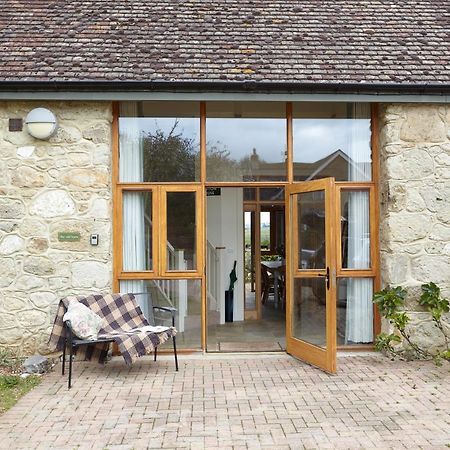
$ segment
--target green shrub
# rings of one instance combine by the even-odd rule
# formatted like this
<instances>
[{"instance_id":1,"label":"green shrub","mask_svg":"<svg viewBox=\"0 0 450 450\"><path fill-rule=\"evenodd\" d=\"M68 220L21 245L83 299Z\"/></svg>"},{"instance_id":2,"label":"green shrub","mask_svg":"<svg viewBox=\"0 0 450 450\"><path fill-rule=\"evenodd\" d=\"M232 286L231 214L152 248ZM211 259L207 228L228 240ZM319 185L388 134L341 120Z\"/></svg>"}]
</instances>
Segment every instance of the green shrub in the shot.
<instances>
[{"instance_id":1,"label":"green shrub","mask_svg":"<svg viewBox=\"0 0 450 450\"><path fill-rule=\"evenodd\" d=\"M395 329L393 334L382 333L376 337L375 347L378 351L382 351L394 356L404 356L412 353L416 358L433 359L439 365L443 359L450 361L450 357L449 338L444 328L442 321L443 314L449 312L450 308L449 301L442 297L440 289L435 283L431 282L426 284L422 285L422 293L418 301L430 314L435 325L443 335L445 344L445 349L432 354L428 349L422 348L411 340L410 336L406 329L410 319L405 310L404 312L407 290L399 286L390 288L386 288L374 294L373 301L378 307L382 316L389 320ZM402 342L402 338L408 345L407 349L397 346Z\"/></svg>"}]
</instances>

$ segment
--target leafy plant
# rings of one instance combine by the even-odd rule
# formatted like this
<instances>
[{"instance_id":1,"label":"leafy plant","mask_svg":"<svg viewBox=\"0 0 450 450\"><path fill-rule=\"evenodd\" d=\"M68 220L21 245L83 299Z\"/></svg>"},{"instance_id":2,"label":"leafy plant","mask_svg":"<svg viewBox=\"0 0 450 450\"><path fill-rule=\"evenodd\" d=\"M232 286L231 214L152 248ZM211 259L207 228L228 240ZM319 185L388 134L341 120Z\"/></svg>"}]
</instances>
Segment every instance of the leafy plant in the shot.
<instances>
[{"instance_id":1,"label":"leafy plant","mask_svg":"<svg viewBox=\"0 0 450 450\"><path fill-rule=\"evenodd\" d=\"M442 359L450 360L449 338L446 333L442 320L443 314L449 312L450 308L449 301L441 296L441 290L435 283L432 282L422 285L422 294L417 302L429 312L436 326L443 334L445 345L445 350L432 354L426 349L421 347L412 341L407 329L410 318L404 310L407 293L406 289L399 287L386 288L374 294L373 301L378 307L382 315L393 325L396 332L390 334L382 333L378 336L375 342L375 348L393 356L402 355L412 351L415 357L435 360L436 364L440 364ZM402 338L408 345L408 349L403 348L396 345L402 343Z\"/></svg>"},{"instance_id":2,"label":"leafy plant","mask_svg":"<svg viewBox=\"0 0 450 450\"><path fill-rule=\"evenodd\" d=\"M392 344L393 342L398 343L402 342L400 336L396 335L392 333L390 334L382 333L377 336L375 343L375 347L377 351L385 351L390 354L394 356L396 355L396 350Z\"/></svg>"},{"instance_id":3,"label":"leafy plant","mask_svg":"<svg viewBox=\"0 0 450 450\"><path fill-rule=\"evenodd\" d=\"M391 318L393 314L397 312L399 308L403 306L407 293L405 289L401 287L396 287L392 288L386 288L379 292L374 294L374 301L378 306L381 313L387 318Z\"/></svg>"}]
</instances>

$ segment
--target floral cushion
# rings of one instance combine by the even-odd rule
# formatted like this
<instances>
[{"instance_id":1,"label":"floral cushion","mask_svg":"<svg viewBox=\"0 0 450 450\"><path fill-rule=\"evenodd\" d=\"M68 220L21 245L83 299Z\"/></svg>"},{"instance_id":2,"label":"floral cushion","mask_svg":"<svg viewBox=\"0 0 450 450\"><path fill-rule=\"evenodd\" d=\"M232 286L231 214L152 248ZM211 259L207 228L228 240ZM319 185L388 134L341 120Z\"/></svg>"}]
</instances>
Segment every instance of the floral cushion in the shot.
<instances>
[{"instance_id":1,"label":"floral cushion","mask_svg":"<svg viewBox=\"0 0 450 450\"><path fill-rule=\"evenodd\" d=\"M67 312L64 314L63 321L70 321L73 332L78 338L88 340L96 340L98 336L99 331L103 326L103 319L83 304L73 300L68 306Z\"/></svg>"}]
</instances>

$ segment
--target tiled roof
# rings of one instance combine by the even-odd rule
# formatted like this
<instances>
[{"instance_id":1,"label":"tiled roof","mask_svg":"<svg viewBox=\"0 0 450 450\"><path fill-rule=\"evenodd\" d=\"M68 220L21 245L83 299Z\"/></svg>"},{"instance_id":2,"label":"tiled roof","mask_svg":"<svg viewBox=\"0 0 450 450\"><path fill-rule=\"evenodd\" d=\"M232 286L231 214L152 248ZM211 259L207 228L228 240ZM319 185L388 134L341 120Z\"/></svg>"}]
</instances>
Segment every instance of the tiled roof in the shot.
<instances>
[{"instance_id":1,"label":"tiled roof","mask_svg":"<svg viewBox=\"0 0 450 450\"><path fill-rule=\"evenodd\" d=\"M360 0L160 0L2 0L0 12L0 81L76 81L80 80L129 81L246 81L316 83L450 83L449 0Z\"/></svg>"}]
</instances>

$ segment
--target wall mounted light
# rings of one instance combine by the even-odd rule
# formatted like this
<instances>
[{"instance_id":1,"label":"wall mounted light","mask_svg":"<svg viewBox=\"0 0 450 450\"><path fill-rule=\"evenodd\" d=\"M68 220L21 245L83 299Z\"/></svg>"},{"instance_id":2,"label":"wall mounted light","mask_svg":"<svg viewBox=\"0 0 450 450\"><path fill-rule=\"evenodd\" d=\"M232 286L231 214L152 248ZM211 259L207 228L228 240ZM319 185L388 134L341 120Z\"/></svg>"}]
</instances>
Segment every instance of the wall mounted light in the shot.
<instances>
[{"instance_id":1,"label":"wall mounted light","mask_svg":"<svg viewBox=\"0 0 450 450\"><path fill-rule=\"evenodd\" d=\"M28 133L32 136L37 139L45 140L49 138L56 132L58 124L56 117L51 111L45 108L36 108L29 112L25 120L27 127Z\"/></svg>"}]
</instances>

